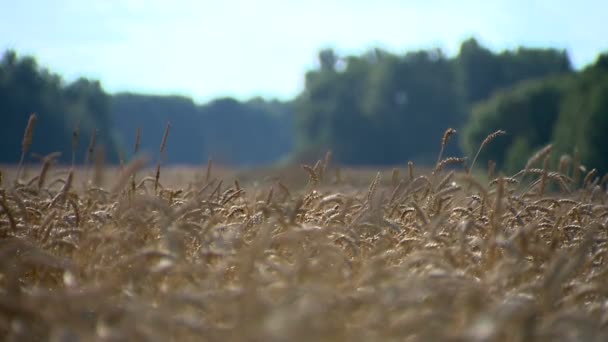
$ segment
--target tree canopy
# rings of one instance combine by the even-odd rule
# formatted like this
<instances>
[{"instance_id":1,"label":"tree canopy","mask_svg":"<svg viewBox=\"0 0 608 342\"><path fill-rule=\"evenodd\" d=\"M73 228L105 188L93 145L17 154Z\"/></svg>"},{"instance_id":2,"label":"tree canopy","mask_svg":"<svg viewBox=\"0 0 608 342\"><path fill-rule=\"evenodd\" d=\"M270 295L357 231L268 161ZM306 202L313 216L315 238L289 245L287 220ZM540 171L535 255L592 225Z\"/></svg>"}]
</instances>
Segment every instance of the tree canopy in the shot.
<instances>
[{"instance_id":1,"label":"tree canopy","mask_svg":"<svg viewBox=\"0 0 608 342\"><path fill-rule=\"evenodd\" d=\"M605 55L599 58L596 64L580 73L569 87L560 104L559 117L554 127L552 140L560 153L573 154L574 150L578 150L582 161L590 168L596 168L603 173L608 172L608 145L606 145L605 135L608 130L608 65L605 64Z\"/></svg>"},{"instance_id":2,"label":"tree canopy","mask_svg":"<svg viewBox=\"0 0 608 342\"><path fill-rule=\"evenodd\" d=\"M5 52L0 63L0 110L3 120L0 130L0 134L4 139L0 162L7 163L16 163L20 160L22 138L30 113L37 113L38 119L31 151L42 155L57 151L63 153L62 161L71 161L72 135L74 130L78 128L80 141L77 153L77 161L84 160L89 140L93 131L97 130L97 142L105 145L109 158L116 158L116 143L112 134L113 125L109 116L109 97L103 90L99 82L81 78L67 85L60 76L40 67L35 59L29 56L19 57L14 50Z\"/></svg>"},{"instance_id":3,"label":"tree canopy","mask_svg":"<svg viewBox=\"0 0 608 342\"><path fill-rule=\"evenodd\" d=\"M463 131L463 145L467 155L473 155L488 134L500 129L505 130L508 135L494 141L483 149L478 159L480 166L491 160L495 161L499 168L506 167L510 171L520 170L525 164L527 159L534 150L545 145L551 140L553 127L558 118L560 102L566 90L569 79L568 75L526 82L520 84L511 89L506 89L495 94L492 98L473 107L471 116Z\"/></svg>"},{"instance_id":4,"label":"tree canopy","mask_svg":"<svg viewBox=\"0 0 608 342\"><path fill-rule=\"evenodd\" d=\"M398 55L374 48L360 56L338 56L334 51L327 49L320 52L318 58L319 67L306 73L305 88L296 101L296 127L298 135L298 152L303 154L318 153L325 148L333 150L337 160L347 164L394 164L415 160L427 163L434 161L443 132L449 127L460 128L468 121L479 121L484 115L476 114L469 120L469 113L476 103L519 82L570 73L572 69L566 52L552 49L520 48L514 51L495 53L483 47L473 38L462 43L459 55L448 59L440 49L421 50ZM478 137L487 133L488 126L513 125L505 118L483 118L484 123L472 123L473 128L468 128L471 138L465 141L465 149L469 152L469 146L477 142ZM528 112L517 114L535 126L529 129L536 130L552 118L528 118L529 112L536 109L530 107ZM543 106L553 94L548 93L526 105ZM462 153L457 144L449 145L447 153ZM538 140L542 142L546 138L540 133Z\"/></svg>"},{"instance_id":5,"label":"tree canopy","mask_svg":"<svg viewBox=\"0 0 608 342\"><path fill-rule=\"evenodd\" d=\"M449 144L443 156L473 156L485 137L497 129L507 130L508 135L485 147L476 165L484 165L491 159L507 171L520 169L531 152L551 142L558 152L572 154L576 150L585 164L608 171L608 157L601 139L608 120L608 53L601 54L595 63L581 71L573 71L568 54L564 50L525 47L497 52L484 47L475 38L463 41L457 55L449 58L439 48L397 53L375 48L358 55L341 56L329 47L318 52L318 66L305 73L303 90L291 102L256 98L244 102L222 97L200 105L188 97L147 95L131 93L107 94L99 81L82 78L68 83L59 76L39 66L34 57L17 55L15 51L5 52L0 63L0 109L5 119L0 131L5 140L0 157L0 163L15 163L20 159L22 135L30 113L37 113L39 119L31 151L42 155L56 151L63 152L63 162L71 160L72 134L76 128L81 138L75 162L83 162L88 139L96 130L98 143L105 145L111 162L132 157L137 128L141 133L140 150L156 157L167 121L172 125L166 151L169 163L200 164L211 158L221 163L242 166L276 162L289 156L296 161L315 159L332 149L335 161L348 165L397 165L409 160L429 164L435 162L443 132L450 127L459 130L460 144L455 141Z\"/></svg>"},{"instance_id":6,"label":"tree canopy","mask_svg":"<svg viewBox=\"0 0 608 342\"><path fill-rule=\"evenodd\" d=\"M498 93L475 107L473 113L466 126L464 138L464 145L467 152L471 153L476 149L487 134L498 128L505 129L510 134L505 138L492 143L479 158L484 161L493 159L500 165L511 171L520 169L526 162L531 153L545 145L552 143L556 152L553 159L556 160L558 155L579 153L582 162L603 172L608 171L608 150L603 140L608 124L608 69L605 54L598 57L597 62L580 72L557 77L547 77L536 81L522 83Z\"/></svg>"},{"instance_id":7,"label":"tree canopy","mask_svg":"<svg viewBox=\"0 0 608 342\"><path fill-rule=\"evenodd\" d=\"M3 123L0 127L0 133L4 140L0 156L0 163L17 163L20 159L22 138L30 113L36 113L38 118L33 141L30 151L35 154L44 155L54 152L62 152L61 162L70 163L72 158L72 138L74 131L78 130L79 142L75 162L82 163L85 159L91 135L96 130L97 145L105 145L106 160L115 163L121 158L127 160L133 155L137 129L140 129L140 151L155 157L158 153L166 124L170 122L172 127L167 146L166 155L170 163L193 164L205 163L209 157L234 165L240 166L274 162L284 157L292 150L294 133L290 102L268 101L258 98L244 102L228 99L221 99L199 106L190 98L179 96L162 96L125 93L111 95L105 92L99 81L81 78L69 83L64 82L60 76L40 67L35 59L29 56L19 57L15 51L6 51L0 62L0 112L3 116Z\"/></svg>"},{"instance_id":8,"label":"tree canopy","mask_svg":"<svg viewBox=\"0 0 608 342\"><path fill-rule=\"evenodd\" d=\"M125 93L113 95L111 112L116 125L116 130L124 150L124 155L129 156L133 153L137 129L140 129L140 151L154 156L158 154L162 137L167 123L171 122L171 130L166 149L167 160L172 163L183 164L201 164L211 158L218 162L236 166L246 166L274 162L288 155L293 146L293 125L290 104L277 101L266 101L260 98L242 102L229 98L218 99L203 105L197 105L189 98L177 96L161 96L130 94Z\"/></svg>"}]
</instances>

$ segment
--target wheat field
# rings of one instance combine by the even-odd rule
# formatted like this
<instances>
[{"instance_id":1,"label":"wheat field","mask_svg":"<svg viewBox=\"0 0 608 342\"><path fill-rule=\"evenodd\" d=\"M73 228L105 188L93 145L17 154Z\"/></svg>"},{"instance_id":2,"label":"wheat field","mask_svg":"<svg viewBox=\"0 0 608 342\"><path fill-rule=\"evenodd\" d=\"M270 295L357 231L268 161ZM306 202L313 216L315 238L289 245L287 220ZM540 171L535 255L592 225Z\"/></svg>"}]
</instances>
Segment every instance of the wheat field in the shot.
<instances>
[{"instance_id":1,"label":"wheat field","mask_svg":"<svg viewBox=\"0 0 608 342\"><path fill-rule=\"evenodd\" d=\"M604 179L592 171L586 173L576 160L564 158L555 171L549 167L550 146L533 155L523 170L512 176L490 173L482 176L461 169L465 159L439 157L435 167L423 170L412 164L391 170L343 170L332 164L330 153L315 164L274 170L241 172L210 165L192 169L146 168L143 158L113 169L93 165L77 168L52 166L52 155L40 166L3 167L0 194L0 336L7 341L430 341L608 341L607 199ZM443 150L450 135L447 131L441 144ZM492 142L492 134L479 149Z\"/></svg>"}]
</instances>

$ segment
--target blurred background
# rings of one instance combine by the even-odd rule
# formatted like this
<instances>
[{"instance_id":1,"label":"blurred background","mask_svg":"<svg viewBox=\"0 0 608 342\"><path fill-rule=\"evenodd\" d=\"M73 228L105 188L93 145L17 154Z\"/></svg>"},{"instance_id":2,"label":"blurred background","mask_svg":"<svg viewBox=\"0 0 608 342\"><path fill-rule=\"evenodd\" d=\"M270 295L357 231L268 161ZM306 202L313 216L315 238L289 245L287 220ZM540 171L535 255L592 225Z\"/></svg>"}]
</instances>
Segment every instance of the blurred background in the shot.
<instances>
[{"instance_id":1,"label":"blurred background","mask_svg":"<svg viewBox=\"0 0 608 342\"><path fill-rule=\"evenodd\" d=\"M457 138L450 142L444 156L472 156L486 135L500 128L508 132L482 152L478 166L494 160L500 168L510 171L520 169L532 152L552 142L559 154L575 155L588 165L608 172L608 146L603 138L608 126L608 30L604 24L608 2L587 0L574 2L508 0L490 1L405 0L295 1L98 0L0 1L0 164L19 162L23 133L31 112L39 116L30 152L43 155L60 150L63 162L71 162L72 134L77 128L80 141L75 161L84 162L91 135L96 131L97 145L104 145L108 161L115 163L133 158L137 129L141 132L140 151L157 156L167 121L172 125L166 148L166 163L201 165L209 160L235 168L313 161L331 150L335 161L346 166L402 165L409 160L430 164L436 160L443 133L449 126L458 130Z\"/></svg>"}]
</instances>

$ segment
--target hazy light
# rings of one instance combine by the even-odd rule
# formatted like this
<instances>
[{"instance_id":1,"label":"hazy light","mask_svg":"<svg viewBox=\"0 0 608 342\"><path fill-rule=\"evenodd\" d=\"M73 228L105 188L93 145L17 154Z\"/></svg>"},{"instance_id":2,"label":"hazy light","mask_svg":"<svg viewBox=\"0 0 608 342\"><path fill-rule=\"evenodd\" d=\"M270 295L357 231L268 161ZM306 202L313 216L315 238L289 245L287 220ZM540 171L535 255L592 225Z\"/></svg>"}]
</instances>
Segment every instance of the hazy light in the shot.
<instances>
[{"instance_id":1,"label":"hazy light","mask_svg":"<svg viewBox=\"0 0 608 342\"><path fill-rule=\"evenodd\" d=\"M105 0L89 1L67 0L45 1L23 0L0 3L0 49L13 48L21 53L34 54L42 64L63 75L69 80L82 76L100 79L108 91L114 92L126 90L161 93L181 93L202 100L229 95L244 98L258 95L288 99L302 90L304 73L316 64L317 52L324 47L333 47L339 56L362 53L375 46L398 54L413 49L441 48L448 57L456 54L461 41L474 34L485 45L496 50L526 45L568 49L574 65L579 66L592 62L600 50L608 48L608 39L604 27L605 15L608 11L608 2L590 0L557 4L548 0L530 2L525 0L475 1L352 0L322 1L237 0L215 1L181 0L170 1L152 0Z\"/></svg>"}]
</instances>

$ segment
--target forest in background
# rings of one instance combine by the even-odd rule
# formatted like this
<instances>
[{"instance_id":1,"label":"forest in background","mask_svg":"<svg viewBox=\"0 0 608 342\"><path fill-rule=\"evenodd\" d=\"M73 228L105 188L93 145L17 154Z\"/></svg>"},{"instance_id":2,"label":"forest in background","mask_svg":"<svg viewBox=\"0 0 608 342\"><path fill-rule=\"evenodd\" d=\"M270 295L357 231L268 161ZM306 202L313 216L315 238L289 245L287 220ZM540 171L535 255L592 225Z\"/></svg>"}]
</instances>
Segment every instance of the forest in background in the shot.
<instances>
[{"instance_id":1,"label":"forest in background","mask_svg":"<svg viewBox=\"0 0 608 342\"><path fill-rule=\"evenodd\" d=\"M498 129L508 131L480 154L478 165L483 166L491 159L506 170L519 170L532 152L550 143L561 153L566 153L601 171L608 171L608 155L602 137L608 123L608 55L600 54L595 63L575 71L566 51L548 48L526 48L497 52L487 49L473 38L463 42L457 55L449 58L438 48L399 54L375 48L357 56L341 56L329 48L318 53L318 67L306 73L304 88L293 100L282 102L256 98L245 102L223 97L201 105L186 97L128 93L108 94L97 80L80 79L67 84L60 76L40 66L35 58L6 50L0 62L0 111L4 119L0 129L3 142L0 152L0 163L15 163L19 161L23 131L31 113L38 113L38 122L31 151L41 155L60 150L63 163L72 160L72 134L77 128L80 140L75 162L84 162L91 133L96 130L97 144L104 144L108 161L115 163L132 158L137 128L141 133L140 150L156 157L167 122L172 122L166 153L166 163L200 164L211 158L224 165L249 166L286 161L306 161L315 159L332 149L335 161L347 165L399 165L411 160L421 163L433 163L437 157L443 132L449 127L457 128L459 141L448 146L444 156L472 156L486 135Z\"/></svg>"},{"instance_id":2,"label":"forest in background","mask_svg":"<svg viewBox=\"0 0 608 342\"><path fill-rule=\"evenodd\" d=\"M104 146L107 161L114 163L130 159L134 153L137 130L140 134L139 151L154 157L158 156L160 145L167 123L172 124L165 154L167 163L186 164L201 164L212 158L218 162L235 166L247 166L274 162L293 151L293 117L290 104L277 101L268 101L258 98L243 102L228 98L218 99L202 105L196 104L190 98L178 96L161 96L129 93L109 94L104 91L99 81L82 78L67 85L60 76L40 67L32 56L19 57L15 51L7 51L0 62L0 110L3 120L0 130L3 142L0 152L0 163L17 163L20 157L23 132L31 113L36 113L38 118L31 150L41 156L57 151L62 152L61 162L70 162L72 157L72 145L74 130L78 131L79 142L75 160L78 164L84 162L91 137L96 131L96 144Z\"/></svg>"},{"instance_id":3,"label":"forest in background","mask_svg":"<svg viewBox=\"0 0 608 342\"><path fill-rule=\"evenodd\" d=\"M236 166L248 166L272 163L289 154L293 149L293 122L290 104L277 101L267 101L258 98L243 102L228 98L217 99L203 105L197 105L190 98L175 96L159 96L124 93L112 96L110 110L118 141L118 146L122 147L127 158L133 154L137 129L140 129L140 151L155 156L158 152L167 122L172 124L166 149L167 161L171 163L184 164L203 164L210 158L221 164Z\"/></svg>"}]
</instances>

